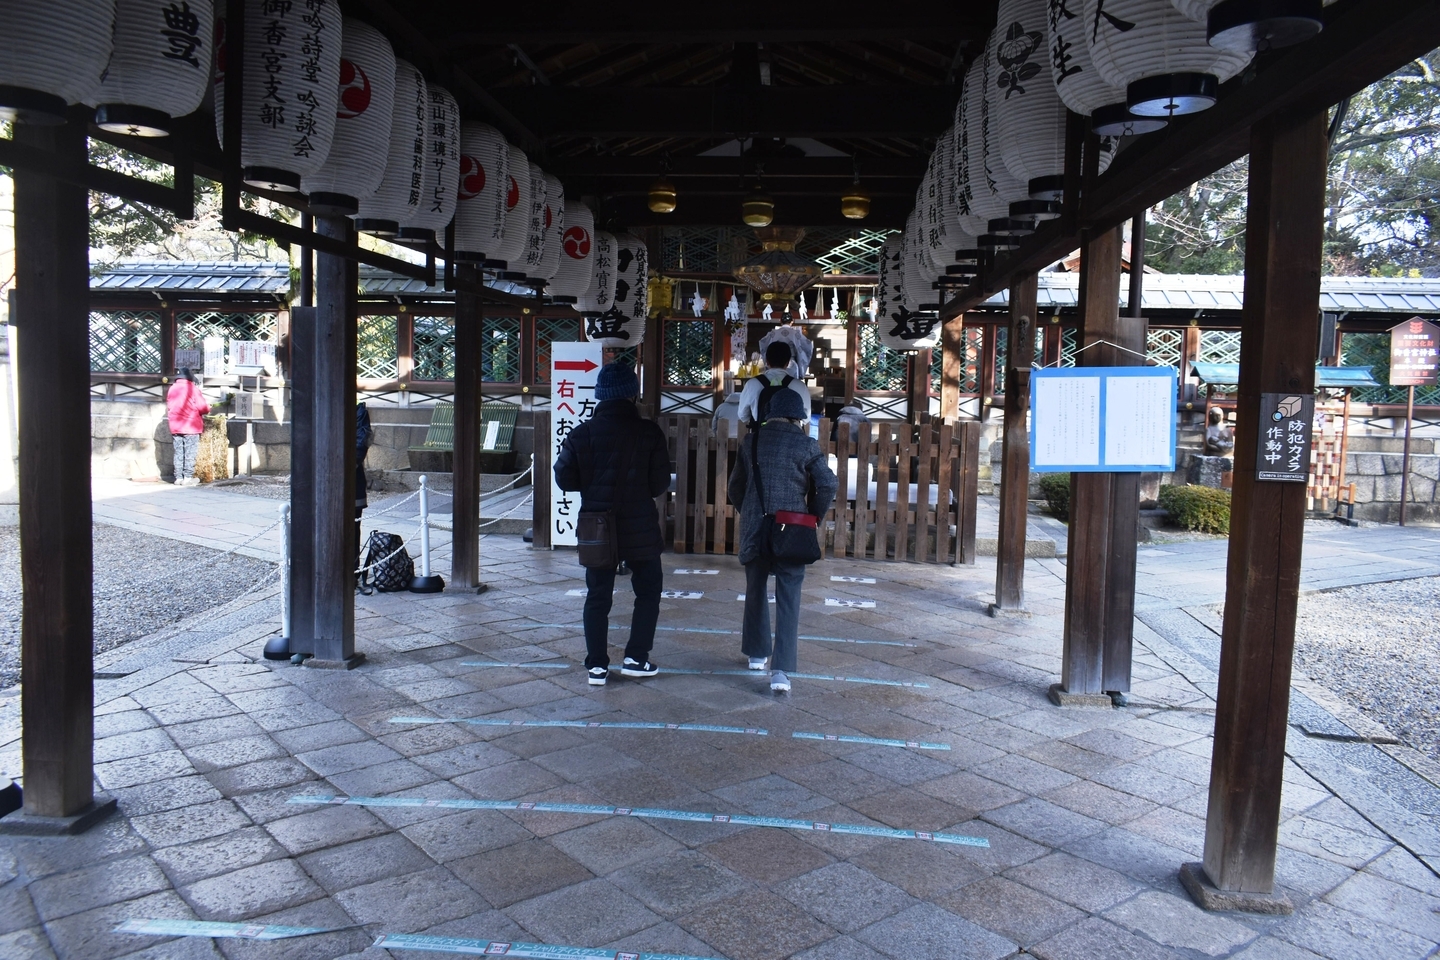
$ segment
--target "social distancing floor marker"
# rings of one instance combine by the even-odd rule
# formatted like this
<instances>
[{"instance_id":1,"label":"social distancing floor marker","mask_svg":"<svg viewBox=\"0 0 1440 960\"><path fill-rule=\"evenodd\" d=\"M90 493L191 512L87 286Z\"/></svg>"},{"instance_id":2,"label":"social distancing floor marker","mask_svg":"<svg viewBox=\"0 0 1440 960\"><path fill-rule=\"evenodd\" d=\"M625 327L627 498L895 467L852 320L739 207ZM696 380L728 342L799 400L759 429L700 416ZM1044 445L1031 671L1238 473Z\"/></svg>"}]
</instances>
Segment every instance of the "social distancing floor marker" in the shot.
<instances>
[{"instance_id":1,"label":"social distancing floor marker","mask_svg":"<svg viewBox=\"0 0 1440 960\"><path fill-rule=\"evenodd\" d=\"M492 718L456 718L392 717L389 722L399 724L434 724L453 723L483 726L522 727L554 727L596 729L630 729L710 732L767 736L769 732L763 728L749 728L717 725L686 723L640 722L610 722L575 720L512 720Z\"/></svg>"},{"instance_id":2,"label":"social distancing floor marker","mask_svg":"<svg viewBox=\"0 0 1440 960\"><path fill-rule=\"evenodd\" d=\"M787 671L787 675L792 678L918 688L928 688L928 684L919 682L899 681L857 677L812 674ZM768 680L763 671L757 671L746 669L703 669L661 668L661 674L739 676L760 677ZM618 672L621 668L612 666L611 671Z\"/></svg>"},{"instance_id":3,"label":"social distancing floor marker","mask_svg":"<svg viewBox=\"0 0 1440 960\"><path fill-rule=\"evenodd\" d=\"M678 575L718 575L721 571L713 569L692 569L682 568L673 570L673 574Z\"/></svg>"},{"instance_id":4,"label":"social distancing floor marker","mask_svg":"<svg viewBox=\"0 0 1440 960\"><path fill-rule=\"evenodd\" d=\"M374 947L484 956L502 956L520 958L524 960L711 960L715 959L671 954L617 951L603 948L588 948L508 941L493 941L409 934L383 934L373 943Z\"/></svg>"},{"instance_id":5,"label":"social distancing floor marker","mask_svg":"<svg viewBox=\"0 0 1440 960\"><path fill-rule=\"evenodd\" d=\"M801 634L798 638L807 641L889 646L915 648L918 644L906 642L844 638L827 636ZM684 627L657 625L656 631L722 635L741 635L743 631L737 630L714 628ZM583 629L583 623L535 623L534 627L553 627L577 629ZM630 625L612 623L607 626L612 630L628 630Z\"/></svg>"},{"instance_id":6,"label":"social distancing floor marker","mask_svg":"<svg viewBox=\"0 0 1440 960\"><path fill-rule=\"evenodd\" d=\"M121 923L112 932L156 936L178 936L251 939L256 940L275 940L329 933L351 929L358 925L322 928L312 927L298 927L251 923L235 923L172 919L131 919Z\"/></svg>"},{"instance_id":7,"label":"social distancing floor marker","mask_svg":"<svg viewBox=\"0 0 1440 960\"><path fill-rule=\"evenodd\" d=\"M746 600L747 593L738 593L735 600L742 602ZM767 596L767 603L776 603L776 596L772 594Z\"/></svg>"},{"instance_id":8,"label":"social distancing floor marker","mask_svg":"<svg viewBox=\"0 0 1440 960\"><path fill-rule=\"evenodd\" d=\"M637 818L766 827L898 839L914 839L988 849L990 841L981 837L865 825L836 823L736 814L721 814L657 808L638 808L580 804L447 798L439 799L396 797L363 797L324 795L299 795L289 799L287 803L317 805L349 805L369 807L519 811L597 816L631 816Z\"/></svg>"},{"instance_id":9,"label":"social distancing floor marker","mask_svg":"<svg viewBox=\"0 0 1440 960\"><path fill-rule=\"evenodd\" d=\"M859 600L830 598L826 598L825 605L830 606L872 609L876 607L876 601L863 599Z\"/></svg>"},{"instance_id":10,"label":"social distancing floor marker","mask_svg":"<svg viewBox=\"0 0 1440 960\"><path fill-rule=\"evenodd\" d=\"M541 662L531 662L527 663L513 662L467 661L462 661L460 666L478 668L490 667L553 669L568 669L571 664L565 663Z\"/></svg>"},{"instance_id":11,"label":"social distancing floor marker","mask_svg":"<svg viewBox=\"0 0 1440 960\"><path fill-rule=\"evenodd\" d=\"M855 576L830 575L831 582L859 583L864 584L876 584L877 580L874 578Z\"/></svg>"},{"instance_id":12,"label":"social distancing floor marker","mask_svg":"<svg viewBox=\"0 0 1440 960\"><path fill-rule=\"evenodd\" d=\"M898 747L915 749L948 750L952 748L947 744L884 738L874 738L861 736L826 734L810 732L793 732L792 738Z\"/></svg>"},{"instance_id":13,"label":"social distancing floor marker","mask_svg":"<svg viewBox=\"0 0 1440 960\"><path fill-rule=\"evenodd\" d=\"M696 591L685 591L663 590L661 593L661 599L678 599L693 600L703 598L704 593Z\"/></svg>"}]
</instances>

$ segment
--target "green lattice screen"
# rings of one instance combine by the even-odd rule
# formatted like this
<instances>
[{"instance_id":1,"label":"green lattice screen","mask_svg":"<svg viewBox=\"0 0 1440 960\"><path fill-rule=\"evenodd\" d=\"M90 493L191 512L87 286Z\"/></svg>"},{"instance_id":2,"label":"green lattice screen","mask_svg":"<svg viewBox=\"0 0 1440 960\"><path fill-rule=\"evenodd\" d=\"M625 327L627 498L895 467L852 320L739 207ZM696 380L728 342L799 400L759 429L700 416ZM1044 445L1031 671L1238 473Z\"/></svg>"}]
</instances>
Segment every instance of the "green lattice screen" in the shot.
<instances>
[{"instance_id":1,"label":"green lattice screen","mask_svg":"<svg viewBox=\"0 0 1440 960\"><path fill-rule=\"evenodd\" d=\"M1199 357L1200 362L1211 363L1240 363L1241 335L1239 331L1205 330L1201 334L1201 341Z\"/></svg>"},{"instance_id":2,"label":"green lattice screen","mask_svg":"<svg viewBox=\"0 0 1440 960\"><path fill-rule=\"evenodd\" d=\"M558 342L576 342L582 340L582 324L578 318L536 318L536 352L534 378L536 383L549 383L551 371L551 344Z\"/></svg>"},{"instance_id":3,"label":"green lattice screen","mask_svg":"<svg viewBox=\"0 0 1440 960\"><path fill-rule=\"evenodd\" d=\"M1182 361L1185 335L1183 330L1171 329L1152 329L1147 332L1147 345L1146 350L1147 358L1157 364L1179 368Z\"/></svg>"},{"instance_id":4,"label":"green lattice screen","mask_svg":"<svg viewBox=\"0 0 1440 960\"><path fill-rule=\"evenodd\" d=\"M360 316L357 325L357 375L359 379L393 380L398 376L397 322L396 316Z\"/></svg>"},{"instance_id":5,"label":"green lattice screen","mask_svg":"<svg viewBox=\"0 0 1440 960\"><path fill-rule=\"evenodd\" d=\"M706 387L713 383L713 326L710 320L681 320L665 323L664 360L664 383L673 386Z\"/></svg>"},{"instance_id":6,"label":"green lattice screen","mask_svg":"<svg viewBox=\"0 0 1440 960\"><path fill-rule=\"evenodd\" d=\"M1060 367L1075 367L1079 336L1077 328L1063 328L1061 334Z\"/></svg>"},{"instance_id":7,"label":"green lattice screen","mask_svg":"<svg viewBox=\"0 0 1440 960\"><path fill-rule=\"evenodd\" d=\"M1390 344L1389 333L1343 333L1342 338L1340 364L1346 366L1370 366L1373 378L1382 383L1387 383L1389 378ZM1407 398L1407 387L1386 385L1381 387L1359 388L1353 391L1353 399L1363 403L1386 404L1404 404ZM1420 404L1440 404L1440 387L1417 387L1415 391L1415 403Z\"/></svg>"},{"instance_id":8,"label":"green lattice screen","mask_svg":"<svg viewBox=\"0 0 1440 960\"><path fill-rule=\"evenodd\" d=\"M210 311L206 312L180 312L176 314L177 333L176 338L177 349L192 349L203 350L205 337L216 336L224 337L227 362L229 358L229 341L234 340L273 342L276 338L276 313L269 312L228 313Z\"/></svg>"},{"instance_id":9,"label":"green lattice screen","mask_svg":"<svg viewBox=\"0 0 1440 960\"><path fill-rule=\"evenodd\" d=\"M880 341L878 324L861 322L857 329L857 340L859 356L857 363L857 387L861 390L903 392L906 388L907 365L905 353L888 349Z\"/></svg>"},{"instance_id":10,"label":"green lattice screen","mask_svg":"<svg viewBox=\"0 0 1440 960\"><path fill-rule=\"evenodd\" d=\"M513 317L485 317L482 328L482 341L481 374L483 382L512 383L520 381L521 321Z\"/></svg>"},{"instance_id":11,"label":"green lattice screen","mask_svg":"<svg viewBox=\"0 0 1440 960\"><path fill-rule=\"evenodd\" d=\"M413 344L414 380L437 381L453 380L455 375L454 320L448 317L436 317L414 316L413 321Z\"/></svg>"},{"instance_id":12,"label":"green lattice screen","mask_svg":"<svg viewBox=\"0 0 1440 960\"><path fill-rule=\"evenodd\" d=\"M639 362L638 358L639 350L637 346L622 348L609 348L604 351L606 362L622 362L627 363L634 369L639 370Z\"/></svg>"},{"instance_id":13,"label":"green lattice screen","mask_svg":"<svg viewBox=\"0 0 1440 960\"><path fill-rule=\"evenodd\" d=\"M92 371L122 373L161 373L161 319L161 314L151 311L117 311L95 311L90 314L90 367Z\"/></svg>"}]
</instances>

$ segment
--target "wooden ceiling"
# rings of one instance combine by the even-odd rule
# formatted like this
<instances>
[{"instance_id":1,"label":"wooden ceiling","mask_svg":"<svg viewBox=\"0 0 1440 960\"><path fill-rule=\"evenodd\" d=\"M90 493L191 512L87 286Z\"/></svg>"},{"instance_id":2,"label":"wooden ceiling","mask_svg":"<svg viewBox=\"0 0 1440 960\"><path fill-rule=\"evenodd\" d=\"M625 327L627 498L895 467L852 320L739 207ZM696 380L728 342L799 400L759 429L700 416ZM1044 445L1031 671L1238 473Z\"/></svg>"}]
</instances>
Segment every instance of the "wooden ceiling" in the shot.
<instances>
[{"instance_id":1,"label":"wooden ceiling","mask_svg":"<svg viewBox=\"0 0 1440 960\"><path fill-rule=\"evenodd\" d=\"M470 1L351 0L346 11L372 21L390 36L399 54L418 64L460 98L465 116L493 123L540 164L565 180L568 194L594 197L606 212L629 225L737 222L740 197L759 169L783 222L811 225L842 223L838 200L858 164L862 182L875 200L865 227L901 226L936 138L950 122L965 66L981 46L995 19L996 0L912 0L887 6L843 0L782 3L577 2L556 0L478 7ZM678 211L656 216L645 207L646 187L666 168L681 197ZM735 140L746 140L746 156L736 156ZM716 148L729 149L730 156L700 156Z\"/></svg>"}]
</instances>

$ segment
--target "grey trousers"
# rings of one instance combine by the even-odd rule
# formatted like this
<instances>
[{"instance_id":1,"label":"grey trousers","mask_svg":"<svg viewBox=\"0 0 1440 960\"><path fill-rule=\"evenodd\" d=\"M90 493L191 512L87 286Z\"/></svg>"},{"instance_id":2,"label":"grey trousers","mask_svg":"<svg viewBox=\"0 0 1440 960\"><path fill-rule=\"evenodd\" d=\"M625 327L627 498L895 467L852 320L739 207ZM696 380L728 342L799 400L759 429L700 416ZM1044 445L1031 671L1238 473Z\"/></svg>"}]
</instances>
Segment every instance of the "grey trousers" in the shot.
<instances>
[{"instance_id":1,"label":"grey trousers","mask_svg":"<svg viewBox=\"0 0 1440 960\"><path fill-rule=\"evenodd\" d=\"M188 434L173 435L173 458L174 472L176 481L194 476L200 435Z\"/></svg>"},{"instance_id":2,"label":"grey trousers","mask_svg":"<svg viewBox=\"0 0 1440 960\"><path fill-rule=\"evenodd\" d=\"M764 556L746 564L746 595L742 633L742 652L748 657L771 657L771 669L793 673L797 668L798 626L802 587L806 568L804 564L775 562ZM775 578L776 608L775 636L772 649L767 584L771 572Z\"/></svg>"}]
</instances>

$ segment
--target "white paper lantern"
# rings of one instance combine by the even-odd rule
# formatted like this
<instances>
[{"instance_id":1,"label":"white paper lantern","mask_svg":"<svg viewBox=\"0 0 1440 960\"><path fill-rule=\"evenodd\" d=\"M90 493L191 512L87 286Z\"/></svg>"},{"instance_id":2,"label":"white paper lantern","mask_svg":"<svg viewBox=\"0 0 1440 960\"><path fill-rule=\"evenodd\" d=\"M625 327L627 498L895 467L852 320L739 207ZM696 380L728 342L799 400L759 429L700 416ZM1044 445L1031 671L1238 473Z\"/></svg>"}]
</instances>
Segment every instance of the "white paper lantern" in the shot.
<instances>
[{"instance_id":1,"label":"white paper lantern","mask_svg":"<svg viewBox=\"0 0 1440 960\"><path fill-rule=\"evenodd\" d=\"M399 239L428 243L435 241L437 233L443 232L453 219L458 201L458 186L460 166L460 123L458 103L445 88L427 84L429 108L425 132L425 171L420 203L413 218L402 223Z\"/></svg>"},{"instance_id":2,"label":"white paper lantern","mask_svg":"<svg viewBox=\"0 0 1440 960\"><path fill-rule=\"evenodd\" d=\"M1137 135L1162 130L1169 122L1162 118L1139 117L1131 114L1125 100L1125 90L1110 83L1102 76L1091 58L1087 37L1090 21L1085 18L1079 0L1048 0L1048 37L1051 74L1060 99L1072 111L1092 118L1092 127L1099 134L1113 136Z\"/></svg>"},{"instance_id":3,"label":"white paper lantern","mask_svg":"<svg viewBox=\"0 0 1440 960\"><path fill-rule=\"evenodd\" d=\"M1177 10L1196 21L1207 25L1208 42L1213 46L1236 51L1255 51L1289 46L1311 38L1323 30L1322 6L1332 4L1332 0L1285 0L1172 0ZM1221 7L1212 19L1210 13Z\"/></svg>"},{"instance_id":4,"label":"white paper lantern","mask_svg":"<svg viewBox=\"0 0 1440 960\"><path fill-rule=\"evenodd\" d=\"M648 249L642 239L630 234L618 236L616 243L616 288L613 308L625 317L625 332L628 336L625 346L638 344L644 340L648 307Z\"/></svg>"},{"instance_id":5,"label":"white paper lantern","mask_svg":"<svg viewBox=\"0 0 1440 960\"><path fill-rule=\"evenodd\" d=\"M643 244L630 235L617 237L600 230L596 235L595 271L591 289L581 300L580 308L585 317L585 330L587 338L606 347L619 348L633 347L643 339L644 327L643 310L638 318L632 315L637 303L635 296L636 246L640 248L643 268Z\"/></svg>"},{"instance_id":6,"label":"white paper lantern","mask_svg":"<svg viewBox=\"0 0 1440 960\"><path fill-rule=\"evenodd\" d=\"M481 122L464 122L461 126L461 152L455 230L456 257L473 260L493 259L504 238L508 184L509 145L497 129Z\"/></svg>"},{"instance_id":7,"label":"white paper lantern","mask_svg":"<svg viewBox=\"0 0 1440 960\"><path fill-rule=\"evenodd\" d=\"M956 146L955 131L953 125L941 135L931 159L931 170L927 174L931 181L926 191L927 202L924 240L927 254L937 269L942 272L953 261L954 251L968 245L969 237L962 232L957 223L957 216L954 209L955 199L954 155Z\"/></svg>"},{"instance_id":8,"label":"white paper lantern","mask_svg":"<svg viewBox=\"0 0 1440 960\"><path fill-rule=\"evenodd\" d=\"M265 0L229 0L245 4L245 31L241 129L242 179L252 187L282 191L299 191L302 178L318 173L331 150L339 104L342 19L334 0L307 0L303 3L282 3ZM217 6L215 103L217 137L224 147L224 21Z\"/></svg>"},{"instance_id":9,"label":"white paper lantern","mask_svg":"<svg viewBox=\"0 0 1440 960\"><path fill-rule=\"evenodd\" d=\"M565 225L560 236L559 268L549 286L551 297L578 298L586 293L592 280L595 242L593 212L585 205L578 201L565 207Z\"/></svg>"},{"instance_id":10,"label":"white paper lantern","mask_svg":"<svg viewBox=\"0 0 1440 960\"><path fill-rule=\"evenodd\" d=\"M949 208L952 222L947 226L947 236L953 229L959 233L956 239L957 247L973 245L973 238L985 232L987 221L973 214L970 208L970 198L968 192L968 138L966 130L966 100L963 91L955 106L951 151L946 177L950 198Z\"/></svg>"},{"instance_id":11,"label":"white paper lantern","mask_svg":"<svg viewBox=\"0 0 1440 960\"><path fill-rule=\"evenodd\" d=\"M545 189L544 240L539 267L531 275L536 278L548 281L555 277L560 265L563 243L566 204L563 185L556 176L545 174Z\"/></svg>"},{"instance_id":12,"label":"white paper lantern","mask_svg":"<svg viewBox=\"0 0 1440 960\"><path fill-rule=\"evenodd\" d=\"M595 239L594 250L591 259L591 278L586 290L578 299L577 308L582 314L591 315L602 313L610 308L613 302L615 281L615 236L609 232L596 230L594 235Z\"/></svg>"},{"instance_id":13,"label":"white paper lantern","mask_svg":"<svg viewBox=\"0 0 1440 960\"><path fill-rule=\"evenodd\" d=\"M1063 191L1067 114L1066 106L1060 99L1047 62L1049 55L1047 40L1048 0L999 0L996 33L1004 36L994 47L996 62L991 66L998 76L994 123L1001 156L1008 172L1026 187L1030 199L1058 201Z\"/></svg>"},{"instance_id":14,"label":"white paper lantern","mask_svg":"<svg viewBox=\"0 0 1440 960\"><path fill-rule=\"evenodd\" d=\"M428 90L422 73L410 63L397 59L393 113L384 174L374 194L360 200L356 223L359 230L382 236L395 236L401 224L410 220L418 213L425 186L426 158L426 127L430 108Z\"/></svg>"},{"instance_id":15,"label":"white paper lantern","mask_svg":"<svg viewBox=\"0 0 1440 960\"><path fill-rule=\"evenodd\" d=\"M53 124L64 122L67 105L80 102L93 103L112 53L115 0L74 0L65 3L43 2L7 2L0 5L0 120Z\"/></svg>"},{"instance_id":16,"label":"white paper lantern","mask_svg":"<svg viewBox=\"0 0 1440 960\"><path fill-rule=\"evenodd\" d=\"M1114 86L1124 86L1129 110L1136 115L1167 117L1195 113L1213 105L1220 83L1238 74L1253 57L1253 52L1238 53L1209 46L1205 27L1185 16L1166 0L1084 0L1085 20L1095 28L1086 32L1091 58L1103 78Z\"/></svg>"},{"instance_id":17,"label":"white paper lantern","mask_svg":"<svg viewBox=\"0 0 1440 960\"><path fill-rule=\"evenodd\" d=\"M508 145L507 175L505 181L505 224L504 235L493 251L487 251L487 255L492 259L505 262L507 270L513 274L522 272L519 262L525 255L528 243L531 214L531 204L530 163L526 154L516 146Z\"/></svg>"},{"instance_id":18,"label":"white paper lantern","mask_svg":"<svg viewBox=\"0 0 1440 960\"><path fill-rule=\"evenodd\" d=\"M904 310L904 254L903 233L892 236L884 241L879 252L879 267L875 297L877 322L884 326L892 315Z\"/></svg>"},{"instance_id":19,"label":"white paper lantern","mask_svg":"<svg viewBox=\"0 0 1440 960\"><path fill-rule=\"evenodd\" d=\"M93 98L98 105L95 124L108 132L147 137L167 136L170 131L172 118L188 115L199 108L212 75L213 7L208 0L174 2L170 0L117 0L115 7L114 49L103 79Z\"/></svg>"},{"instance_id":20,"label":"white paper lantern","mask_svg":"<svg viewBox=\"0 0 1440 960\"><path fill-rule=\"evenodd\" d=\"M927 278L928 259L921 245L921 226L913 212L900 239L899 278L896 300L887 299L885 312L880 314L878 332L881 343L891 350L908 351L933 348L939 341L940 329L938 314L932 311L935 293L930 287L931 279ZM927 306L931 306L931 310L921 310Z\"/></svg>"},{"instance_id":21,"label":"white paper lantern","mask_svg":"<svg viewBox=\"0 0 1440 960\"><path fill-rule=\"evenodd\" d=\"M967 177L969 203L972 214L990 221L999 218L1008 218L1010 204L1027 196L1026 186L1009 173L1000 155L996 126L995 105L1000 90L996 73L996 39L999 31L992 31L982 54L969 68L962 96L966 97Z\"/></svg>"},{"instance_id":22,"label":"white paper lantern","mask_svg":"<svg viewBox=\"0 0 1440 960\"><path fill-rule=\"evenodd\" d=\"M388 40L374 28L360 20L344 18L336 128L329 153L320 170L301 180L312 211L324 215L354 215L358 210L359 199L373 195L384 177L394 108L396 73L396 58Z\"/></svg>"},{"instance_id":23,"label":"white paper lantern","mask_svg":"<svg viewBox=\"0 0 1440 960\"><path fill-rule=\"evenodd\" d=\"M530 189L529 218L525 251L513 266L528 277L537 278L543 259L547 237L546 222L548 179L538 165L532 162L528 164Z\"/></svg>"}]
</instances>

